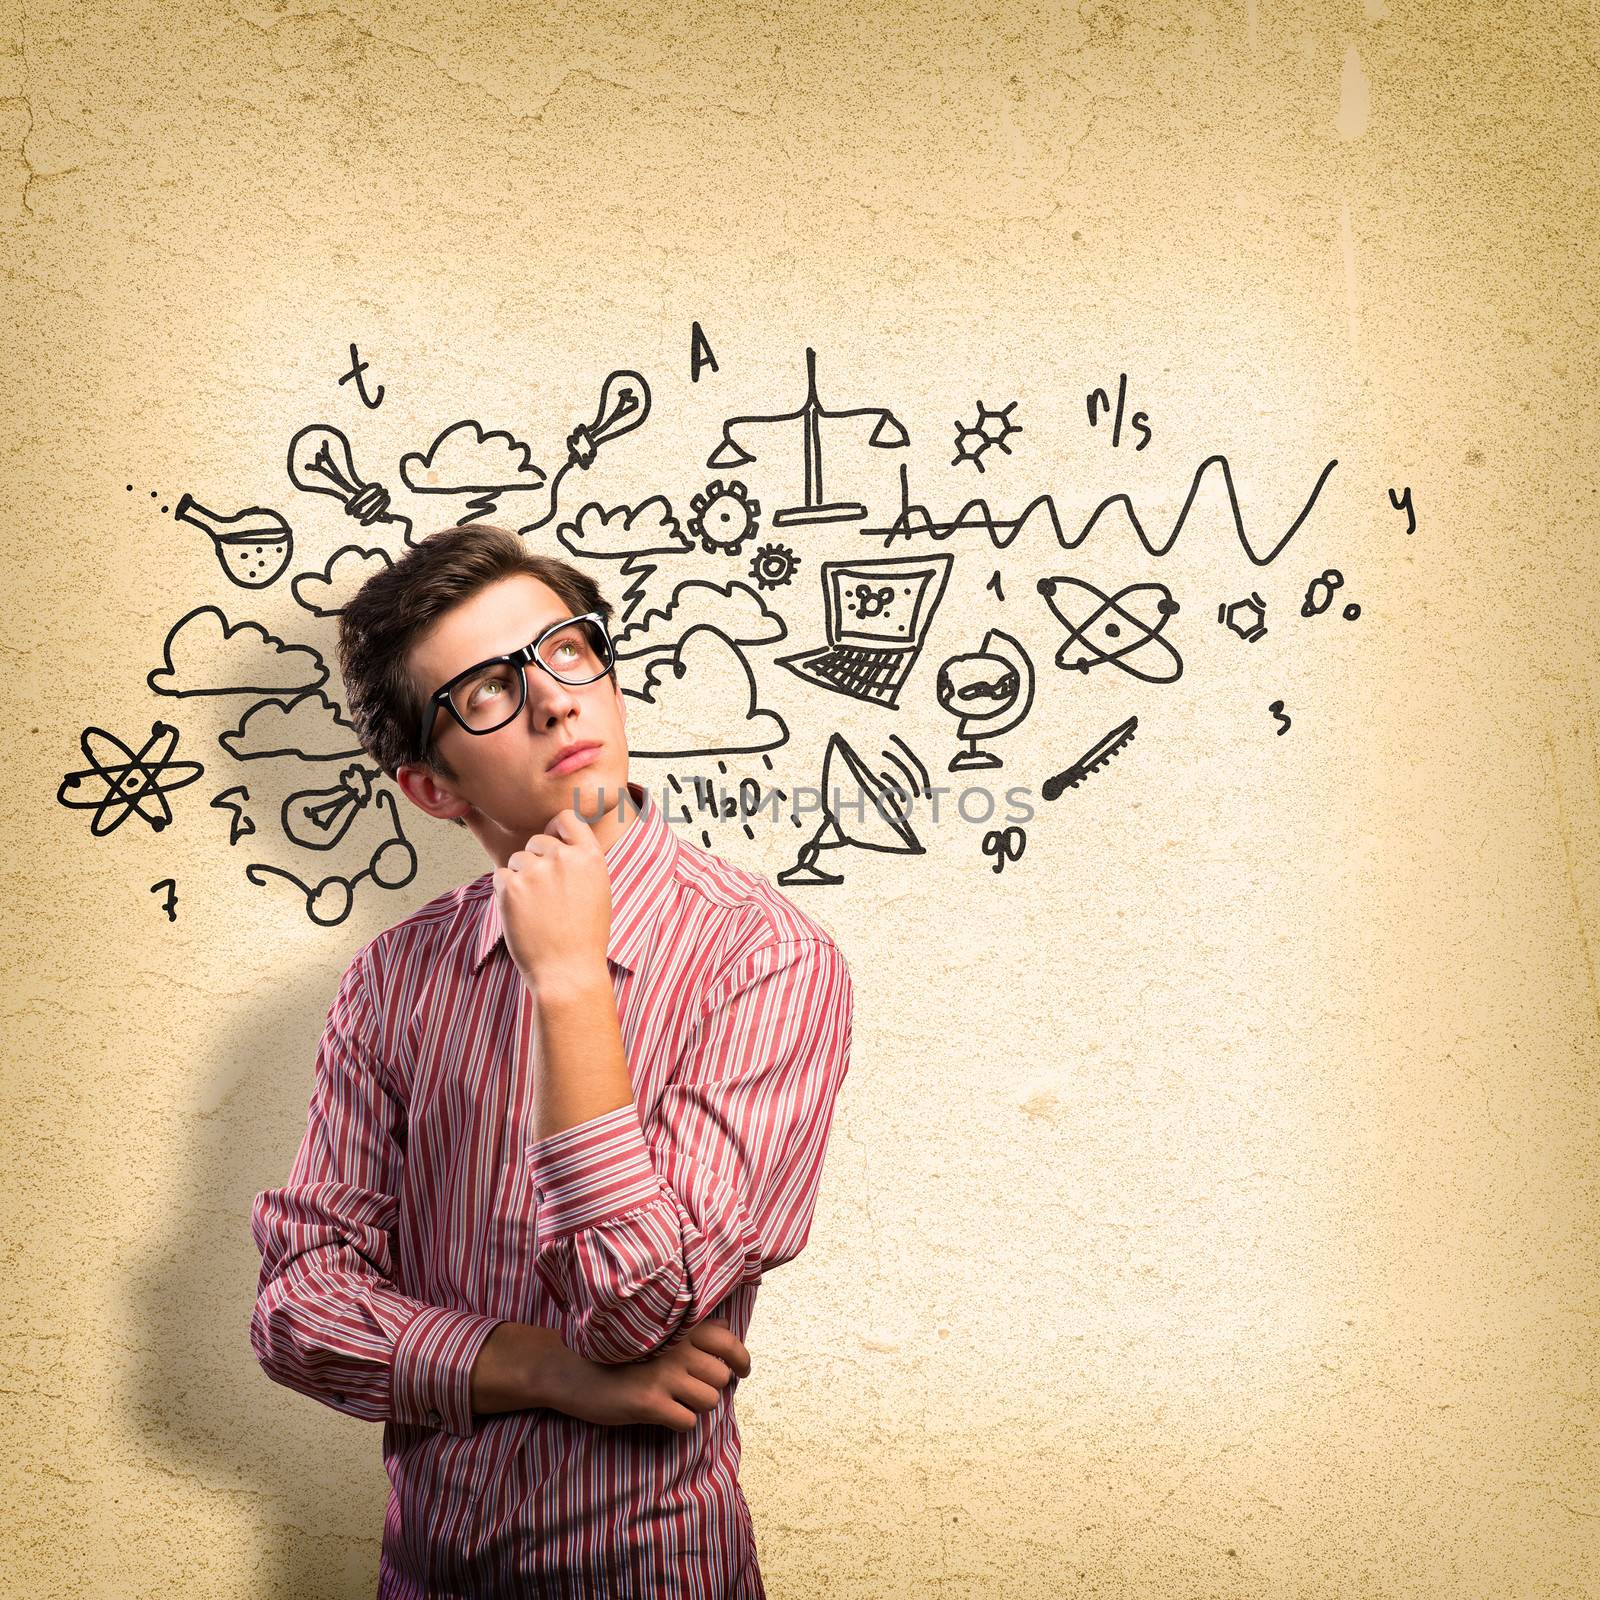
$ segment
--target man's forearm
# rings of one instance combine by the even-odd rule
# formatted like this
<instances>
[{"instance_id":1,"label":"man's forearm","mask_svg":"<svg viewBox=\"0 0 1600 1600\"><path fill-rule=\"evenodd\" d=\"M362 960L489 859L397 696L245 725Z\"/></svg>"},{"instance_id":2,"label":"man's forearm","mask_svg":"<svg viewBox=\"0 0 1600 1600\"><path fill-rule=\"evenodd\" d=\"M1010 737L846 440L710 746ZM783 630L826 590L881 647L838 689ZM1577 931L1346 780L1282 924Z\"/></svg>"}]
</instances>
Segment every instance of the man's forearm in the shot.
<instances>
[{"instance_id":1,"label":"man's forearm","mask_svg":"<svg viewBox=\"0 0 1600 1600\"><path fill-rule=\"evenodd\" d=\"M535 1090L535 1138L543 1139L633 1102L634 1092L619 1025L612 979L603 962L597 970L568 975L533 988L542 1063Z\"/></svg>"},{"instance_id":2,"label":"man's forearm","mask_svg":"<svg viewBox=\"0 0 1600 1600\"><path fill-rule=\"evenodd\" d=\"M480 1348L470 1375L472 1410L476 1413L492 1413L536 1407L560 1408L558 1402L573 1379L574 1356L555 1329L507 1320L498 1324Z\"/></svg>"}]
</instances>

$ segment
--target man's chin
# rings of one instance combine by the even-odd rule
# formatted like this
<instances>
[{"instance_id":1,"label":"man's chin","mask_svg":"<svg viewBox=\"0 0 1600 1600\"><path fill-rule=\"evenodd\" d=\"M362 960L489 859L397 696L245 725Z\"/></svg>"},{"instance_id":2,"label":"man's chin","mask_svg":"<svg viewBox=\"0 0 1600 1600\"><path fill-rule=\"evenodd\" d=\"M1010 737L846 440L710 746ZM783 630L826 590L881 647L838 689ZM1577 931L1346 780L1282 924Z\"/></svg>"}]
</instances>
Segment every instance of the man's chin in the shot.
<instances>
[{"instance_id":1,"label":"man's chin","mask_svg":"<svg viewBox=\"0 0 1600 1600\"><path fill-rule=\"evenodd\" d=\"M619 780L602 777L591 778L586 772L563 781L558 779L555 786L549 793L552 814L570 808L591 825L601 814L616 807L626 786Z\"/></svg>"}]
</instances>

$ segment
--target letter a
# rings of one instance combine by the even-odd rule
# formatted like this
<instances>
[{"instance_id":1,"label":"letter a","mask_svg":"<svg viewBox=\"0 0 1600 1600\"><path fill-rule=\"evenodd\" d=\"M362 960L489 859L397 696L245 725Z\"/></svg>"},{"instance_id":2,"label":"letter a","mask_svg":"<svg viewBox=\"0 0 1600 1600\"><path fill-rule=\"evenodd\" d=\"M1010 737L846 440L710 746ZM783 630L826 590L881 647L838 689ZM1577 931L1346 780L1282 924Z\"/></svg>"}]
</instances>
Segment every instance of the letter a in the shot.
<instances>
[{"instance_id":1,"label":"letter a","mask_svg":"<svg viewBox=\"0 0 1600 1600\"><path fill-rule=\"evenodd\" d=\"M719 370L717 361L699 322L695 321L692 326L691 345L691 382L697 382L703 367L709 366L712 371Z\"/></svg>"}]
</instances>

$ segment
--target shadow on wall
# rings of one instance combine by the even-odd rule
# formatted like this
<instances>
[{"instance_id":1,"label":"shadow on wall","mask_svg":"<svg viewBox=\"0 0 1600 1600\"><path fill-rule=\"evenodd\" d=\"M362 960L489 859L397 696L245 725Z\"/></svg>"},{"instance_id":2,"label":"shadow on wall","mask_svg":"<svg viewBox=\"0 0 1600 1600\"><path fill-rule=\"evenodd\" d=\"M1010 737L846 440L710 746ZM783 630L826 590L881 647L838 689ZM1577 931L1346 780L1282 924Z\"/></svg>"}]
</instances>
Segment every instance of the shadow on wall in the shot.
<instances>
[{"instance_id":1,"label":"shadow on wall","mask_svg":"<svg viewBox=\"0 0 1600 1600\"><path fill-rule=\"evenodd\" d=\"M192 1118L188 1159L174 1159L171 1170L187 1175L187 1188L174 1198L168 1232L146 1243L130 1273L129 1337L137 1359L126 1390L131 1432L143 1438L157 1466L200 1484L213 1496L247 1497L226 1519L247 1529L254 1518L256 1549L228 1562L252 1573L249 1594L373 1600L389 1483L382 1464L382 1424L351 1418L270 1380L255 1359L248 1335L261 1261L250 1234L250 1208L256 1192L285 1182L306 1125L317 1045L340 973L334 963L318 962L242 1001L222 1023L227 1030ZM194 1538L182 1543L185 1578L198 1578Z\"/></svg>"}]
</instances>

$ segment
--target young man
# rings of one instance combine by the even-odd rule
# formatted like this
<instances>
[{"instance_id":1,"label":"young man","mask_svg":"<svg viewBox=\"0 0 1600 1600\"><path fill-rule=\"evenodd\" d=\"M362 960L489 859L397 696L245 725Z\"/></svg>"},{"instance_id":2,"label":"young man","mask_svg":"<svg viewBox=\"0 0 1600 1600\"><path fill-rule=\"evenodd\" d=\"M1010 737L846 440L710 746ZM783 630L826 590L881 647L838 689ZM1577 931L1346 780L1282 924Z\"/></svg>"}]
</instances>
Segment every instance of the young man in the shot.
<instances>
[{"instance_id":1,"label":"young man","mask_svg":"<svg viewBox=\"0 0 1600 1600\"><path fill-rule=\"evenodd\" d=\"M624 699L614 673L607 604L581 569L528 552L516 535L474 524L434 534L364 586L340 617L340 662L348 706L364 747L423 812L470 828L494 869L432 901L363 947L344 973L320 1046L306 1132L287 1184L256 1196L251 1229L263 1259L250 1342L268 1376L351 1415L384 1422L383 1455L391 1483L380 1565L380 1597L530 1595L751 1600L765 1595L737 1471L741 1450L732 1397L751 1367L744 1342L761 1276L805 1246L836 1098L849 1064L854 996L847 964L825 931L769 884L675 836L648 790L628 782Z\"/></svg>"}]
</instances>

